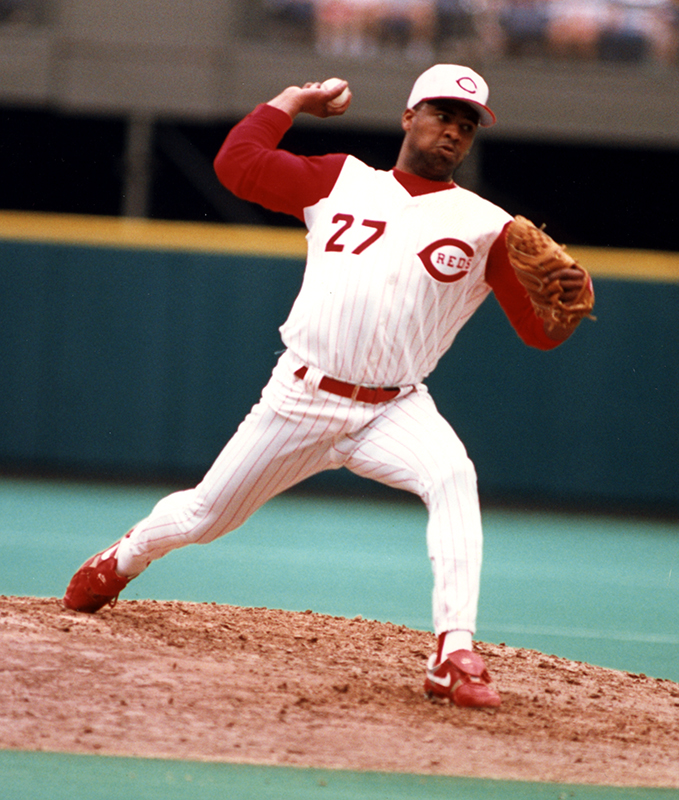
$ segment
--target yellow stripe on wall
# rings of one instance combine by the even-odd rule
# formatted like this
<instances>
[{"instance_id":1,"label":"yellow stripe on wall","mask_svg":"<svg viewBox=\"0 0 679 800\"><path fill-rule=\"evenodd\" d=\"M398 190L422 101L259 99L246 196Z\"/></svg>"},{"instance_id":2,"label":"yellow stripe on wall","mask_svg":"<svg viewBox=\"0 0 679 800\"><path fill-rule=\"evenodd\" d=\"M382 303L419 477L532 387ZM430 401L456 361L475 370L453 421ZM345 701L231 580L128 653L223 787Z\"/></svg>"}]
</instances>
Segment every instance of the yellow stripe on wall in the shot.
<instances>
[{"instance_id":1,"label":"yellow stripe on wall","mask_svg":"<svg viewBox=\"0 0 679 800\"><path fill-rule=\"evenodd\" d=\"M230 253L280 257L303 258L306 253L305 230L297 228L291 229L223 224L134 219L128 218L6 211L0 213L0 239L61 244L161 250L176 250L220 254ZM646 281L679 282L679 253L611 248L573 247L567 250L596 277Z\"/></svg>"},{"instance_id":2,"label":"yellow stripe on wall","mask_svg":"<svg viewBox=\"0 0 679 800\"><path fill-rule=\"evenodd\" d=\"M118 217L87 216L5 211L0 213L0 239L61 244L161 250L177 250L210 253L241 253L255 255L286 257L304 257L306 253L305 230L238 225L152 220Z\"/></svg>"},{"instance_id":3,"label":"yellow stripe on wall","mask_svg":"<svg viewBox=\"0 0 679 800\"><path fill-rule=\"evenodd\" d=\"M659 251L610 248L576 247L567 247L568 252L580 263L589 270L594 277L599 277L629 280L661 282L679 282L679 253Z\"/></svg>"}]
</instances>

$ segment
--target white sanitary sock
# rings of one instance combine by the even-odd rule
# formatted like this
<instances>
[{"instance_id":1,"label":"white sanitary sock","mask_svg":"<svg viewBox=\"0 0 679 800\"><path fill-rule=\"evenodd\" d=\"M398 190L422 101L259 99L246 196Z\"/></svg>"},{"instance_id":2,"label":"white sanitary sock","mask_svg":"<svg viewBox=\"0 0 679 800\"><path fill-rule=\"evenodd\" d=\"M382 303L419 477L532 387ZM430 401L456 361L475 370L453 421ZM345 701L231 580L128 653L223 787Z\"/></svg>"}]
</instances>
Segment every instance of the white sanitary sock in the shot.
<instances>
[{"instance_id":1,"label":"white sanitary sock","mask_svg":"<svg viewBox=\"0 0 679 800\"><path fill-rule=\"evenodd\" d=\"M472 632L463 630L456 631L450 631L446 633L441 652L441 660L443 661L447 656L456 651L462 649L472 651Z\"/></svg>"}]
</instances>

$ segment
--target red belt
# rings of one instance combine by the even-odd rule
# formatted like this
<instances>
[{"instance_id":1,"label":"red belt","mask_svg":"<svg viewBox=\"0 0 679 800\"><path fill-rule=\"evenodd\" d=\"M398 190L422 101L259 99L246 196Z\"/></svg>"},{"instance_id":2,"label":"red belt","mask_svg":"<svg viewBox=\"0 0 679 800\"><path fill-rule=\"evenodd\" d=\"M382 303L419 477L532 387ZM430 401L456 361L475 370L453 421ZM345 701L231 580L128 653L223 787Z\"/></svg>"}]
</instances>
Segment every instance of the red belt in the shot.
<instances>
[{"instance_id":1,"label":"red belt","mask_svg":"<svg viewBox=\"0 0 679 800\"><path fill-rule=\"evenodd\" d=\"M319 383L319 388L328 392L365 403L378 404L393 399L400 393L400 387L385 387L371 388L339 381L328 376L324 376ZM303 379L308 370L307 366L302 366L294 373L296 377Z\"/></svg>"}]
</instances>

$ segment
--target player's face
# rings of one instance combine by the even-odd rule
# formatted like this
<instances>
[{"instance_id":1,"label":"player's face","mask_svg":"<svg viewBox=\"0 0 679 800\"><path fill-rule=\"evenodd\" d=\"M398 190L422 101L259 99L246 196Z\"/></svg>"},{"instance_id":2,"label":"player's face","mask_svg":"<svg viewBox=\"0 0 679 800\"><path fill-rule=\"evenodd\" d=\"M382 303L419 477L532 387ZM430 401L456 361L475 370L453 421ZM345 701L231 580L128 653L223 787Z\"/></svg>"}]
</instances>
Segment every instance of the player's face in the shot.
<instances>
[{"instance_id":1,"label":"player's face","mask_svg":"<svg viewBox=\"0 0 679 800\"><path fill-rule=\"evenodd\" d=\"M405 136L397 165L399 169L431 180L444 181L451 181L455 170L461 163L471 148L478 126L478 116L472 107L463 102L442 99L422 103L415 109L408 109L403 113L402 124Z\"/></svg>"}]
</instances>

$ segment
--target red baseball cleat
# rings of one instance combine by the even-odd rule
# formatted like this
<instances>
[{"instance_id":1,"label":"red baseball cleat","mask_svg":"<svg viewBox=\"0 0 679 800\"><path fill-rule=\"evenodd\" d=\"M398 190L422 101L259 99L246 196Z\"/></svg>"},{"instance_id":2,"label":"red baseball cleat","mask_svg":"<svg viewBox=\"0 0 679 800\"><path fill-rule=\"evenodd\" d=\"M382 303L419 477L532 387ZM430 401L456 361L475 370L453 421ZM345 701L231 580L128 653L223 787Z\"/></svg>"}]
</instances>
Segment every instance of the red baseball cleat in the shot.
<instances>
[{"instance_id":1,"label":"red baseball cleat","mask_svg":"<svg viewBox=\"0 0 679 800\"><path fill-rule=\"evenodd\" d=\"M482 708L498 708L501 704L501 698L491 685L491 679L484 662L480 656L468 650L459 650L447 656L441 663L436 664L436 654L432 654L428 662L425 683L425 693L431 698L446 698L459 707Z\"/></svg>"},{"instance_id":2,"label":"red baseball cleat","mask_svg":"<svg viewBox=\"0 0 679 800\"><path fill-rule=\"evenodd\" d=\"M115 570L117 562L116 555L120 540L105 550L93 556L84 563L73 576L67 588L62 602L65 608L76 611L87 613L94 613L106 605L114 606L118 598L119 593L125 588L131 579L118 575Z\"/></svg>"}]
</instances>

